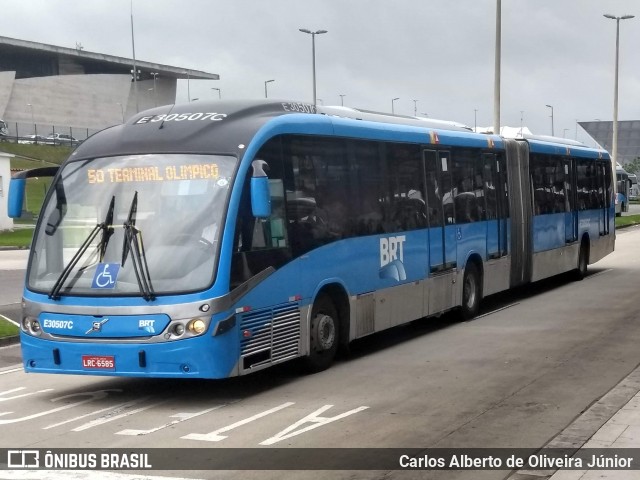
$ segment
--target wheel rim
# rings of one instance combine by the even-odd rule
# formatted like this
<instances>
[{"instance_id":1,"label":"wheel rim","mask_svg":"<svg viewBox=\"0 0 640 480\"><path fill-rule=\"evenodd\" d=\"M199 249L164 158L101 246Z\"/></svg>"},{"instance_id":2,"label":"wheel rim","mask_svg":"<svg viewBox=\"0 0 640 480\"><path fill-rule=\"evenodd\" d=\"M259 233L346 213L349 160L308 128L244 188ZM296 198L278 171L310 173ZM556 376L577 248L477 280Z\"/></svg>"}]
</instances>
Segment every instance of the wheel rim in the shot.
<instances>
[{"instance_id":1,"label":"wheel rim","mask_svg":"<svg viewBox=\"0 0 640 480\"><path fill-rule=\"evenodd\" d=\"M335 324L333 318L324 314L320 314L317 318L315 330L315 343L318 351L323 351L330 350L334 344L336 336Z\"/></svg>"},{"instance_id":2,"label":"wheel rim","mask_svg":"<svg viewBox=\"0 0 640 480\"><path fill-rule=\"evenodd\" d=\"M465 293L465 304L468 309L472 309L474 307L476 299L476 281L474 275L468 275L465 279L465 283L464 287Z\"/></svg>"}]
</instances>

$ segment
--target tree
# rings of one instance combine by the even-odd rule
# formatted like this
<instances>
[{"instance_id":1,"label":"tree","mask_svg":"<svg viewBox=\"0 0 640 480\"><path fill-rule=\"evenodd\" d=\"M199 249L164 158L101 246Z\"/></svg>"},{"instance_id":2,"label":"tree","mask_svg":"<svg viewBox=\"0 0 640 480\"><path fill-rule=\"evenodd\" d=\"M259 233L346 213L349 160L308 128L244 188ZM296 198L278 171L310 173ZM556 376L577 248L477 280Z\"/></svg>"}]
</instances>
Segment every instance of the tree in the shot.
<instances>
[{"instance_id":1,"label":"tree","mask_svg":"<svg viewBox=\"0 0 640 480\"><path fill-rule=\"evenodd\" d=\"M640 157L638 157L633 160L623 165L624 170L630 173L636 174L640 174Z\"/></svg>"}]
</instances>

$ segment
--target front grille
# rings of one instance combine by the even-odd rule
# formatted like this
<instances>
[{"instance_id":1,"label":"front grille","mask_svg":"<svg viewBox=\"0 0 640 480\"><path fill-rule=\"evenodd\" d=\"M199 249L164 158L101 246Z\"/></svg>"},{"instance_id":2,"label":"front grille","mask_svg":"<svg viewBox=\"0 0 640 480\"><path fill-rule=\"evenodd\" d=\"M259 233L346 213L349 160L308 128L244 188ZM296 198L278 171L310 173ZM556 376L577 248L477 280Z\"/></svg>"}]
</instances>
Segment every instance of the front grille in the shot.
<instances>
[{"instance_id":1,"label":"front grille","mask_svg":"<svg viewBox=\"0 0 640 480\"><path fill-rule=\"evenodd\" d=\"M241 347L242 368L245 370L281 362L288 359L297 357L299 353L301 328L300 321L300 312L298 303L289 303L272 308L257 310L241 315L240 321ZM244 339L244 334L247 330L251 333L250 337Z\"/></svg>"}]
</instances>

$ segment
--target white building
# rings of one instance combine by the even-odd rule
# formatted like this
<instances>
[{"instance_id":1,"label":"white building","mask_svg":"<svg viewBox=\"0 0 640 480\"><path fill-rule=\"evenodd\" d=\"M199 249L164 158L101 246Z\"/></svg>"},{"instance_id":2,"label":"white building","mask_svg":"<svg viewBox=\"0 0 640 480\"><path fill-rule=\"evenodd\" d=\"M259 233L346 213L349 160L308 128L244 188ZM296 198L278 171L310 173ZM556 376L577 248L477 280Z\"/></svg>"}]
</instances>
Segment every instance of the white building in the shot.
<instances>
[{"instance_id":1,"label":"white building","mask_svg":"<svg viewBox=\"0 0 640 480\"><path fill-rule=\"evenodd\" d=\"M22 136L36 133L46 136L53 132L70 133L79 140L103 128L120 123L135 113L155 106L175 103L177 79L195 80L200 79L219 80L218 74L136 60L136 69L139 73L137 82L132 82L133 60L109 55L15 39L0 36L0 118L7 122L10 136Z\"/></svg>"}]
</instances>

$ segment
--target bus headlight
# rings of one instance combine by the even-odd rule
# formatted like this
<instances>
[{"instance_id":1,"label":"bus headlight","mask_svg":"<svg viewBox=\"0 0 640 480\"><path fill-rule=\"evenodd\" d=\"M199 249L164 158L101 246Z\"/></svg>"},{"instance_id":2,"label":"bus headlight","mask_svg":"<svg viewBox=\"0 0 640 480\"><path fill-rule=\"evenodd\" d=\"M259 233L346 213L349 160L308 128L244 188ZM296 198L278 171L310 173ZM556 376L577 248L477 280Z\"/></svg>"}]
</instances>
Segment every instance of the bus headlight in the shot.
<instances>
[{"instance_id":1,"label":"bus headlight","mask_svg":"<svg viewBox=\"0 0 640 480\"><path fill-rule=\"evenodd\" d=\"M190 332L195 335L199 335L205 332L207 326L203 319L197 318L192 320L188 323L187 327Z\"/></svg>"}]
</instances>

